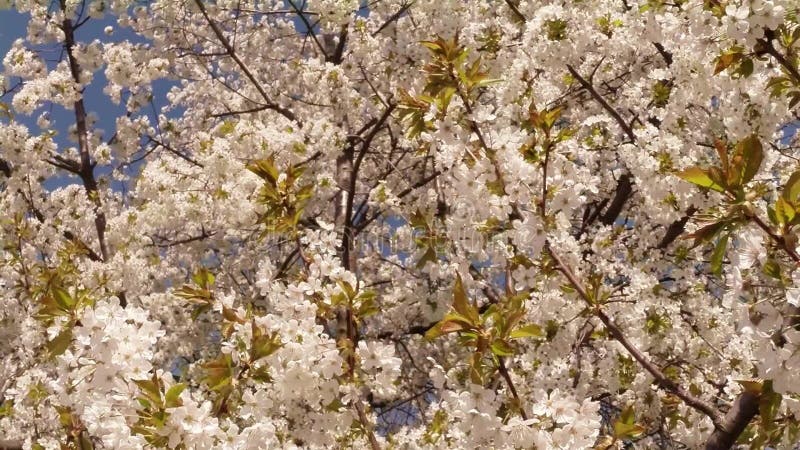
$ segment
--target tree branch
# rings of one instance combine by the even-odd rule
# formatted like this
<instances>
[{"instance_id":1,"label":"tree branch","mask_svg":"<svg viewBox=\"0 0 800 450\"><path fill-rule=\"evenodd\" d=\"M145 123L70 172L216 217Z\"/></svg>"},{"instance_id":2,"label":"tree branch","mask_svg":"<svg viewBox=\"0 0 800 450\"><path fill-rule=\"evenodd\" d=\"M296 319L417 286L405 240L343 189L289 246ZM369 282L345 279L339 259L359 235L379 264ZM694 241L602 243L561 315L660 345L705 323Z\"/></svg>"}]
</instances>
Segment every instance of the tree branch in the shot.
<instances>
[{"instance_id":1,"label":"tree branch","mask_svg":"<svg viewBox=\"0 0 800 450\"><path fill-rule=\"evenodd\" d=\"M632 194L633 193L631 175L627 173L625 173L618 179L615 193L610 205L601 218L601 222L606 225L612 225L620 215L625 204Z\"/></svg>"},{"instance_id":2,"label":"tree branch","mask_svg":"<svg viewBox=\"0 0 800 450\"><path fill-rule=\"evenodd\" d=\"M705 450L726 450L732 448L738 437L745 429L750 422L759 412L759 405L760 395L751 392L745 391L737 398L725 417L722 423L715 430L707 440Z\"/></svg>"},{"instance_id":3,"label":"tree branch","mask_svg":"<svg viewBox=\"0 0 800 450\"><path fill-rule=\"evenodd\" d=\"M517 5L511 0L505 0L506 5L510 8L514 15L518 20L522 22L526 22L527 20L526 18L519 9Z\"/></svg>"},{"instance_id":4,"label":"tree branch","mask_svg":"<svg viewBox=\"0 0 800 450\"><path fill-rule=\"evenodd\" d=\"M78 175L82 180L87 196L94 205L95 219L95 225L100 251L103 261L107 261L109 256L105 238L106 226L107 222L94 173L95 164L91 159L91 153L89 147L88 131L86 121L86 112L82 95L74 104L74 112L76 120L76 127L80 157L80 169ZM62 23L62 30L65 36L64 44L72 78L76 84L80 84L80 66L73 52L76 44L73 25L71 19L65 18ZM66 0L60 0L61 11L66 11Z\"/></svg>"},{"instance_id":5,"label":"tree branch","mask_svg":"<svg viewBox=\"0 0 800 450\"><path fill-rule=\"evenodd\" d=\"M762 45L766 53L772 56L791 76L796 84L800 85L800 71L789 62L774 46L771 39L759 39L757 43Z\"/></svg>"},{"instance_id":6,"label":"tree branch","mask_svg":"<svg viewBox=\"0 0 800 450\"><path fill-rule=\"evenodd\" d=\"M613 117L620 127L632 142L636 143L636 138L632 129L615 109L598 93L591 83L582 77L571 65L567 65L567 68L571 75L580 83L583 88L587 90L594 99Z\"/></svg>"},{"instance_id":7,"label":"tree branch","mask_svg":"<svg viewBox=\"0 0 800 450\"><path fill-rule=\"evenodd\" d=\"M228 55L233 59L248 79L255 87L266 103L265 108L275 111L291 121L298 121L293 112L273 102L261 84L257 80L244 62L240 59L232 45L224 35L222 31L216 23L210 17L202 0L195 0L195 3L220 42L226 50Z\"/></svg>"},{"instance_id":8,"label":"tree branch","mask_svg":"<svg viewBox=\"0 0 800 450\"><path fill-rule=\"evenodd\" d=\"M697 208L692 206L687 209L686 214L680 219L670 224L664 236L657 246L658 249L665 249L675 241L684 231L686 225L691 217L697 212Z\"/></svg>"},{"instance_id":9,"label":"tree branch","mask_svg":"<svg viewBox=\"0 0 800 450\"><path fill-rule=\"evenodd\" d=\"M566 277L570 284L587 304L595 316L599 318L614 339L618 341L641 366L654 377L659 386L675 395L692 408L709 417L717 428L721 428L723 424L723 419L719 411L709 403L693 395L675 382L666 376L662 370L629 341L622 331L604 311L596 304L572 271L553 250L548 241L545 245L546 250L556 264L557 269Z\"/></svg>"}]
</instances>

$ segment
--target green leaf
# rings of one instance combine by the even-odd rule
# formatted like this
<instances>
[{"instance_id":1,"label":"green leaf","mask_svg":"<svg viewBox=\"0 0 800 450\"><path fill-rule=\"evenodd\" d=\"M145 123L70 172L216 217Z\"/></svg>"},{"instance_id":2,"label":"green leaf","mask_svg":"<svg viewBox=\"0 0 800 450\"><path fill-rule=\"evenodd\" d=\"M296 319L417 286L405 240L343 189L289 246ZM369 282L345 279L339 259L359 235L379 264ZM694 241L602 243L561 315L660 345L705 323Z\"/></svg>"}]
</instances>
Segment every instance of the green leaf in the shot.
<instances>
[{"instance_id":1,"label":"green leaf","mask_svg":"<svg viewBox=\"0 0 800 450\"><path fill-rule=\"evenodd\" d=\"M628 406L621 411L620 416L618 420L622 423L627 424L631 424L635 423L635 414L634 410L632 406Z\"/></svg>"},{"instance_id":2,"label":"green leaf","mask_svg":"<svg viewBox=\"0 0 800 450\"><path fill-rule=\"evenodd\" d=\"M430 41L422 40L424 41L420 41L420 44L425 47L432 51L437 52L435 51L440 51L443 49L441 41Z\"/></svg>"},{"instance_id":3,"label":"green leaf","mask_svg":"<svg viewBox=\"0 0 800 450\"><path fill-rule=\"evenodd\" d=\"M453 309L458 313L468 319L470 324L475 325L479 322L479 312L470 302L464 289L462 279L458 273L457 275L453 292Z\"/></svg>"},{"instance_id":4,"label":"green leaf","mask_svg":"<svg viewBox=\"0 0 800 450\"><path fill-rule=\"evenodd\" d=\"M737 68L734 72L734 74L742 78L746 78L750 76L754 71L754 64L752 58L743 58Z\"/></svg>"},{"instance_id":5,"label":"green leaf","mask_svg":"<svg viewBox=\"0 0 800 450\"><path fill-rule=\"evenodd\" d=\"M546 128L550 129L560 117L563 111L563 106L559 106L549 110L543 114L543 123Z\"/></svg>"},{"instance_id":6,"label":"green leaf","mask_svg":"<svg viewBox=\"0 0 800 450\"><path fill-rule=\"evenodd\" d=\"M691 167L687 169L676 173L677 176L684 180L699 186L712 189L719 192L723 192L725 191L724 187L712 180L708 172L698 167Z\"/></svg>"},{"instance_id":7,"label":"green leaf","mask_svg":"<svg viewBox=\"0 0 800 450\"><path fill-rule=\"evenodd\" d=\"M253 335L251 353L251 361L254 362L262 358L269 356L282 347L283 344L278 333L264 334L260 327L256 326L254 321L252 323Z\"/></svg>"},{"instance_id":8,"label":"green leaf","mask_svg":"<svg viewBox=\"0 0 800 450\"><path fill-rule=\"evenodd\" d=\"M728 221L722 221L716 222L702 227L685 237L690 238L694 238L692 248L696 247L702 243L709 241L712 239L728 225Z\"/></svg>"},{"instance_id":9,"label":"green leaf","mask_svg":"<svg viewBox=\"0 0 800 450\"><path fill-rule=\"evenodd\" d=\"M360 304L357 310L357 316L362 319L371 316L381 311L377 303L372 296L369 298L363 299L359 298Z\"/></svg>"},{"instance_id":10,"label":"green leaf","mask_svg":"<svg viewBox=\"0 0 800 450\"><path fill-rule=\"evenodd\" d=\"M207 268L201 268L191 276L192 280L196 285L206 289L210 288L214 284L215 280L214 276Z\"/></svg>"},{"instance_id":11,"label":"green leaf","mask_svg":"<svg viewBox=\"0 0 800 450\"><path fill-rule=\"evenodd\" d=\"M58 356L64 353L71 343L73 336L72 331L72 327L68 325L54 338L47 343L48 354L52 357Z\"/></svg>"},{"instance_id":12,"label":"green leaf","mask_svg":"<svg viewBox=\"0 0 800 450\"><path fill-rule=\"evenodd\" d=\"M528 324L512 331L509 336L510 339L526 338L530 337L535 338L545 338L546 334L544 330L539 326L534 324Z\"/></svg>"},{"instance_id":13,"label":"green leaf","mask_svg":"<svg viewBox=\"0 0 800 450\"><path fill-rule=\"evenodd\" d=\"M759 399L759 415L760 413L762 423L768 422L772 422L778 413L783 398L781 394L774 392L771 380L766 380L763 385L762 394Z\"/></svg>"},{"instance_id":14,"label":"green leaf","mask_svg":"<svg viewBox=\"0 0 800 450\"><path fill-rule=\"evenodd\" d=\"M226 120L219 126L218 131L221 136L225 136L232 133L235 130L236 124L234 121L230 120Z\"/></svg>"},{"instance_id":15,"label":"green leaf","mask_svg":"<svg viewBox=\"0 0 800 450\"><path fill-rule=\"evenodd\" d=\"M13 408L14 403L13 400L8 399L3 402L0 406L0 418L12 416L14 411Z\"/></svg>"},{"instance_id":16,"label":"green leaf","mask_svg":"<svg viewBox=\"0 0 800 450\"><path fill-rule=\"evenodd\" d=\"M614 422L614 435L619 439L631 439L636 438L642 435L646 430L642 425L634 424L625 424L618 422Z\"/></svg>"},{"instance_id":17,"label":"green leaf","mask_svg":"<svg viewBox=\"0 0 800 450\"><path fill-rule=\"evenodd\" d=\"M569 284L563 284L559 286L559 288L563 293L568 294L572 294L576 292L575 288L573 287Z\"/></svg>"},{"instance_id":18,"label":"green leaf","mask_svg":"<svg viewBox=\"0 0 800 450\"><path fill-rule=\"evenodd\" d=\"M785 200L791 204L796 205L800 199L800 171L794 171L789 178L783 188L781 195Z\"/></svg>"},{"instance_id":19,"label":"green leaf","mask_svg":"<svg viewBox=\"0 0 800 450\"><path fill-rule=\"evenodd\" d=\"M777 280L781 280L782 278L781 272L781 268L777 261L770 257L763 265L762 270L766 275Z\"/></svg>"},{"instance_id":20,"label":"green leaf","mask_svg":"<svg viewBox=\"0 0 800 450\"><path fill-rule=\"evenodd\" d=\"M274 186L276 184L279 173L277 169L274 165L274 157L269 157L271 158L258 160L252 162L246 166L247 169L269 183Z\"/></svg>"},{"instance_id":21,"label":"green leaf","mask_svg":"<svg viewBox=\"0 0 800 450\"><path fill-rule=\"evenodd\" d=\"M499 356L512 356L514 353L514 349L509 343L504 340L496 339L491 343L491 349L493 354Z\"/></svg>"},{"instance_id":22,"label":"green leaf","mask_svg":"<svg viewBox=\"0 0 800 450\"><path fill-rule=\"evenodd\" d=\"M205 371L205 376L202 381L207 384L211 390L219 392L224 390L231 384L231 380L233 375L232 358L229 354L221 354L218 358L207 363L202 366Z\"/></svg>"},{"instance_id":23,"label":"green leaf","mask_svg":"<svg viewBox=\"0 0 800 450\"><path fill-rule=\"evenodd\" d=\"M441 328L442 323L440 322L427 330L424 336L427 341L432 341L446 334Z\"/></svg>"},{"instance_id":24,"label":"green leaf","mask_svg":"<svg viewBox=\"0 0 800 450\"><path fill-rule=\"evenodd\" d=\"M149 379L145 379L143 380L133 380L147 400L156 405L162 405L161 390L159 384L157 380Z\"/></svg>"},{"instance_id":25,"label":"green leaf","mask_svg":"<svg viewBox=\"0 0 800 450\"><path fill-rule=\"evenodd\" d=\"M620 417L614 422L613 429L613 434L616 439L631 439L639 436L646 431L644 427L635 423L635 418L634 411L632 406L628 406L620 413Z\"/></svg>"},{"instance_id":26,"label":"green leaf","mask_svg":"<svg viewBox=\"0 0 800 450\"><path fill-rule=\"evenodd\" d=\"M784 226L792 222L796 214L796 210L795 209L790 202L789 202L782 196L777 199L774 210L775 218L779 226Z\"/></svg>"},{"instance_id":27,"label":"green leaf","mask_svg":"<svg viewBox=\"0 0 800 450\"><path fill-rule=\"evenodd\" d=\"M72 297L67 290L59 287L53 287L51 290L55 300L60 307L66 311L71 311L76 304L77 304L77 300Z\"/></svg>"},{"instance_id":28,"label":"green leaf","mask_svg":"<svg viewBox=\"0 0 800 450\"><path fill-rule=\"evenodd\" d=\"M715 275L719 276L722 272L722 267L723 259L725 255L730 234L726 234L721 236L712 254L710 263L711 267L711 272Z\"/></svg>"},{"instance_id":29,"label":"green leaf","mask_svg":"<svg viewBox=\"0 0 800 450\"><path fill-rule=\"evenodd\" d=\"M337 284L345 295L345 299L348 303L356 298L356 292L354 288L348 282L344 281L338 281Z\"/></svg>"},{"instance_id":30,"label":"green leaf","mask_svg":"<svg viewBox=\"0 0 800 450\"><path fill-rule=\"evenodd\" d=\"M165 395L165 404L168 408L181 406L180 396L183 391L186 387L186 383L177 383L168 390Z\"/></svg>"},{"instance_id":31,"label":"green leaf","mask_svg":"<svg viewBox=\"0 0 800 450\"><path fill-rule=\"evenodd\" d=\"M198 317L204 313L211 310L213 306L209 303L205 303L195 307L192 312L191 315L192 320L197 320Z\"/></svg>"},{"instance_id":32,"label":"green leaf","mask_svg":"<svg viewBox=\"0 0 800 450\"><path fill-rule=\"evenodd\" d=\"M67 407L58 405L58 406L54 405L54 409L57 411L59 418L59 423L64 427L72 428L73 423L73 418L71 410Z\"/></svg>"},{"instance_id":33,"label":"green leaf","mask_svg":"<svg viewBox=\"0 0 800 450\"><path fill-rule=\"evenodd\" d=\"M269 372L269 366L261 366L256 369L249 372L249 378L252 380L263 383L272 383L273 379Z\"/></svg>"},{"instance_id":34,"label":"green leaf","mask_svg":"<svg viewBox=\"0 0 800 450\"><path fill-rule=\"evenodd\" d=\"M436 262L437 258L436 250L431 246L427 246L426 250L423 254L419 261L417 263L415 268L420 269L424 267L426 263L431 262Z\"/></svg>"},{"instance_id":35,"label":"green leaf","mask_svg":"<svg viewBox=\"0 0 800 450\"><path fill-rule=\"evenodd\" d=\"M497 78L487 78L476 82L473 87L483 87L503 82L503 79Z\"/></svg>"},{"instance_id":36,"label":"green leaf","mask_svg":"<svg viewBox=\"0 0 800 450\"><path fill-rule=\"evenodd\" d=\"M90 438L88 433L86 431L82 431L80 434L79 440L79 444L78 448L81 450L93 450L94 448L93 444Z\"/></svg>"}]
</instances>

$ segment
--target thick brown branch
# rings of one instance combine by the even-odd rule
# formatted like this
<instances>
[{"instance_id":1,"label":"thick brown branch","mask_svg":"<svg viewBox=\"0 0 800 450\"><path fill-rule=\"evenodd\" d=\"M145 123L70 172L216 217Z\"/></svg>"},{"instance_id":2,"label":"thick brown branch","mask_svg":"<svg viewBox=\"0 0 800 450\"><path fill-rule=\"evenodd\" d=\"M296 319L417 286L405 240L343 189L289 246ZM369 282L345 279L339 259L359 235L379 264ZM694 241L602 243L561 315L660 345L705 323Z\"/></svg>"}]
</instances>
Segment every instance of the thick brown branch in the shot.
<instances>
[{"instance_id":1,"label":"thick brown branch","mask_svg":"<svg viewBox=\"0 0 800 450\"><path fill-rule=\"evenodd\" d=\"M88 197L94 205L95 215L95 227L97 232L100 251L103 260L107 261L109 256L105 238L106 226L107 221L103 208L102 202L94 172L95 163L91 159L91 153L89 146L88 128L86 121L86 112L82 95L74 104L74 110L80 157L80 169L78 175L82 181ZM81 70L78 62L74 54L75 40L73 23L70 18L65 18L62 23L62 30L65 36L64 44L72 77L76 84L81 84L80 74ZM66 0L61 0L60 4L62 11L66 11Z\"/></svg>"},{"instance_id":2,"label":"thick brown branch","mask_svg":"<svg viewBox=\"0 0 800 450\"><path fill-rule=\"evenodd\" d=\"M800 71L786 59L784 55L777 51L771 40L762 39L757 42L763 47L767 54L771 55L787 72L794 80L795 84L800 84Z\"/></svg>"},{"instance_id":3,"label":"thick brown branch","mask_svg":"<svg viewBox=\"0 0 800 450\"><path fill-rule=\"evenodd\" d=\"M581 76L571 65L567 65L568 70L573 77L578 81L585 90L589 92L593 99L600 104L607 113L615 120L631 142L636 143L636 137L631 127L613 107L599 94L590 81ZM619 178L616 190L615 195L608 209L601 219L602 222L607 225L613 224L621 212L624 205L630 197L632 193L632 182L630 174L626 173Z\"/></svg>"},{"instance_id":4,"label":"thick brown branch","mask_svg":"<svg viewBox=\"0 0 800 450\"><path fill-rule=\"evenodd\" d=\"M601 222L606 225L612 225L620 215L625 204L632 194L633 193L631 175L626 173L624 174L618 179L615 193L608 208L601 218Z\"/></svg>"},{"instance_id":5,"label":"thick brown branch","mask_svg":"<svg viewBox=\"0 0 800 450\"><path fill-rule=\"evenodd\" d=\"M0 171L4 174L6 178L10 178L12 171L12 169L9 163L3 159L0 159Z\"/></svg>"},{"instance_id":6,"label":"thick brown branch","mask_svg":"<svg viewBox=\"0 0 800 450\"><path fill-rule=\"evenodd\" d=\"M752 420L759 412L759 404L760 396L755 393L744 391L736 400L728 412L720 426L716 428L706 443L705 450L726 450L732 448L738 437Z\"/></svg>"},{"instance_id":7,"label":"thick brown branch","mask_svg":"<svg viewBox=\"0 0 800 450\"><path fill-rule=\"evenodd\" d=\"M373 140L389 118L396 107L396 104L391 104L375 122L369 134L364 138L361 146L361 150L356 158L351 171L350 176L344 216L344 229L342 241L342 247L343 255L342 260L344 264L350 265L350 255L352 248L354 235L353 224L353 211L356 187L359 173L362 162Z\"/></svg>"},{"instance_id":8,"label":"thick brown branch","mask_svg":"<svg viewBox=\"0 0 800 450\"><path fill-rule=\"evenodd\" d=\"M359 420L364 428L368 437L369 442L372 450L380 450L381 448L379 443L372 428L372 426L367 417L363 407L360 400L355 400L355 408L358 414Z\"/></svg>"},{"instance_id":9,"label":"thick brown branch","mask_svg":"<svg viewBox=\"0 0 800 450\"><path fill-rule=\"evenodd\" d=\"M665 249L675 241L684 231L686 225L691 217L698 211L693 205L687 209L686 214L680 219L670 224L664 236L657 246L658 249Z\"/></svg>"},{"instance_id":10,"label":"thick brown branch","mask_svg":"<svg viewBox=\"0 0 800 450\"><path fill-rule=\"evenodd\" d=\"M344 51L347 39L348 33L348 28L346 24L341 26L341 30L338 37L338 41L334 49L333 53L326 58L326 61L338 65L343 61Z\"/></svg>"},{"instance_id":11,"label":"thick brown branch","mask_svg":"<svg viewBox=\"0 0 800 450\"><path fill-rule=\"evenodd\" d=\"M672 53L666 50L664 46L661 43L655 42L653 44L667 65L667 66L671 66L673 62L673 57Z\"/></svg>"}]
</instances>

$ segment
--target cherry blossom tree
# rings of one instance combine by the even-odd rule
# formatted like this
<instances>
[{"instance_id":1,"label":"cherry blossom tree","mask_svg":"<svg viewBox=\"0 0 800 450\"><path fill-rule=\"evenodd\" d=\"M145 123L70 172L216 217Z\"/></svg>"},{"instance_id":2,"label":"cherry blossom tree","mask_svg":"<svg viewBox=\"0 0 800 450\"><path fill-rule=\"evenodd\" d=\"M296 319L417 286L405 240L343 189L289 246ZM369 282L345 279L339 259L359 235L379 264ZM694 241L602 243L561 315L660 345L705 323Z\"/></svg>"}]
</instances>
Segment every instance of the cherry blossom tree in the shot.
<instances>
[{"instance_id":1,"label":"cherry blossom tree","mask_svg":"<svg viewBox=\"0 0 800 450\"><path fill-rule=\"evenodd\" d=\"M31 449L468 448L548 449L615 448L792 448L800 439L800 145L794 135L800 116L800 15L796 0L374 0L152 0L4 0L0 4L25 14L28 32L5 54L0 109L0 357L0 446ZM112 130L99 129L97 108L86 96L94 88L121 109ZM70 124L52 122L50 111L69 111ZM86 31L93 24L107 24L103 37Z\"/></svg>"}]
</instances>

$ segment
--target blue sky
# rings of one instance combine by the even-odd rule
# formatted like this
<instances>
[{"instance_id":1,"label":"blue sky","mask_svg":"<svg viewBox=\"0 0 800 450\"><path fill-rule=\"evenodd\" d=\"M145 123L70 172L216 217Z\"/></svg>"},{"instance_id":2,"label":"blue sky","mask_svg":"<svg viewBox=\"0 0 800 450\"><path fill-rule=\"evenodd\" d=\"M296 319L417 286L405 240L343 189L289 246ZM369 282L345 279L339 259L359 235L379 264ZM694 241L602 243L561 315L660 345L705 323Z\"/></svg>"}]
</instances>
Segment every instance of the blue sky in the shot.
<instances>
[{"instance_id":1,"label":"blue sky","mask_svg":"<svg viewBox=\"0 0 800 450\"><path fill-rule=\"evenodd\" d=\"M107 82L103 69L94 73L94 79L84 92L84 101L87 111L96 115L98 119L95 127L104 131L104 140L108 140L114 133L116 118L125 114L124 104L114 104L102 91ZM96 39L106 42L118 42L127 40L131 42L145 42L143 38L133 33L129 29L116 27L115 17L107 15L104 19L89 20L76 31L76 39L81 42L90 42ZM40 130L36 123L38 116L44 112L49 113L52 126L58 133L54 140L62 147L75 146L66 137L68 127L75 122L74 110L51 104L45 104L29 116L15 115L17 120L30 128L32 134L37 134ZM16 39L25 37L29 15L19 13L14 10L0 10L0 54L3 58ZM172 84L166 80L154 83L154 106L157 111L162 107L165 96ZM50 50L42 54L48 58L48 66L52 68L58 61L59 53L55 45L51 44L37 48ZM76 178L71 180L67 177L60 177L45 184L49 189L72 182L77 182ZM114 26L114 31L111 36L105 35L104 30L106 26ZM4 103L11 103L11 93L0 99ZM152 116L154 111L150 107L146 112ZM98 168L99 173L103 172L102 168Z\"/></svg>"}]
</instances>

